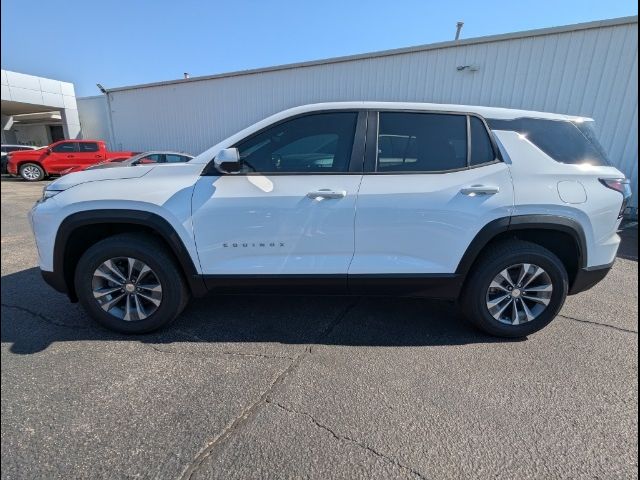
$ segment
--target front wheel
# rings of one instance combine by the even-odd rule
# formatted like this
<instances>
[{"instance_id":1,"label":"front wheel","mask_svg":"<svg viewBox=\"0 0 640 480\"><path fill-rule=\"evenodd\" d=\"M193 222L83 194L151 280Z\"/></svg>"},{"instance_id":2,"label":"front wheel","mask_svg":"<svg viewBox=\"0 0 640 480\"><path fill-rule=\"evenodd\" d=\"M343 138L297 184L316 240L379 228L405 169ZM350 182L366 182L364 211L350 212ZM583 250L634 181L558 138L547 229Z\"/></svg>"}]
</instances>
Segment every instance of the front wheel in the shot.
<instances>
[{"instance_id":1,"label":"front wheel","mask_svg":"<svg viewBox=\"0 0 640 480\"><path fill-rule=\"evenodd\" d=\"M542 329L554 319L563 305L568 292L568 275L563 263L555 254L536 244L518 240L513 240L500 243L490 248L473 268L463 293L461 307L464 315L471 323L491 335L514 338L526 336Z\"/></svg>"},{"instance_id":2,"label":"front wheel","mask_svg":"<svg viewBox=\"0 0 640 480\"><path fill-rule=\"evenodd\" d=\"M37 164L33 163L27 163L20 166L19 173L22 178L27 181L32 182L44 180L45 176L45 173L42 167Z\"/></svg>"},{"instance_id":3,"label":"front wheel","mask_svg":"<svg viewBox=\"0 0 640 480\"><path fill-rule=\"evenodd\" d=\"M189 296L182 273L171 255L164 246L151 236L135 234L121 234L102 240L91 247L83 254L78 263L75 274L75 287L80 303L94 319L107 328L124 333L147 333L162 327L178 316L186 305Z\"/></svg>"}]
</instances>

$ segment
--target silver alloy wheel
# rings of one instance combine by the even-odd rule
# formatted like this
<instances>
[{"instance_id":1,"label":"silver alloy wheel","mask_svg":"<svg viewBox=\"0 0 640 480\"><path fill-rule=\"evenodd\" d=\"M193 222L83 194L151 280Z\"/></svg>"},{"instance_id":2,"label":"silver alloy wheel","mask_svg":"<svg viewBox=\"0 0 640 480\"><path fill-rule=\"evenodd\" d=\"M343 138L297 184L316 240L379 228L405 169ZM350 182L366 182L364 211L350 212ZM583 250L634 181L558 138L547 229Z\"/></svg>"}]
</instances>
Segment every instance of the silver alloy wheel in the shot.
<instances>
[{"instance_id":1,"label":"silver alloy wheel","mask_svg":"<svg viewBox=\"0 0 640 480\"><path fill-rule=\"evenodd\" d=\"M133 321L144 320L155 312L161 304L162 298L162 288L158 278L151 268L142 261L128 257L116 257L105 261L95 270L92 280L92 289L94 297L101 308L106 312L124 321Z\"/></svg>"},{"instance_id":2,"label":"silver alloy wheel","mask_svg":"<svg viewBox=\"0 0 640 480\"><path fill-rule=\"evenodd\" d=\"M518 325L532 321L544 311L550 303L553 290L551 278L545 270L535 264L521 263L505 268L490 283L486 296L486 305L491 315L500 322L509 325Z\"/></svg>"},{"instance_id":3,"label":"silver alloy wheel","mask_svg":"<svg viewBox=\"0 0 640 480\"><path fill-rule=\"evenodd\" d=\"M41 175L41 171L36 167L31 165L27 165L29 166L24 167L21 172L24 177L29 180L35 180L39 179Z\"/></svg>"}]
</instances>

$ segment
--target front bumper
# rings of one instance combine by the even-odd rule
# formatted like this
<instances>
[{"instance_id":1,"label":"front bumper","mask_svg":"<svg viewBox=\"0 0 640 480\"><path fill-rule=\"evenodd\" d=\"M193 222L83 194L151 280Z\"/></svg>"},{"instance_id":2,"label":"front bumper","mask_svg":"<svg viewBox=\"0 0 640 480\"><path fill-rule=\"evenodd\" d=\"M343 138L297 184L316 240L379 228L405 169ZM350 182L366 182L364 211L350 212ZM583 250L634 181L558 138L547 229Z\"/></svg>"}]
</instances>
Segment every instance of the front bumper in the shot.
<instances>
[{"instance_id":1,"label":"front bumper","mask_svg":"<svg viewBox=\"0 0 640 480\"><path fill-rule=\"evenodd\" d=\"M591 288L604 279L611 269L615 261L610 263L611 264L583 268L579 269L569 291L569 295L574 295L585 291Z\"/></svg>"},{"instance_id":2,"label":"front bumper","mask_svg":"<svg viewBox=\"0 0 640 480\"><path fill-rule=\"evenodd\" d=\"M68 293L66 283L62 275L58 275L54 272L47 271L43 270L40 270L42 276L46 283L52 287L57 291L61 293Z\"/></svg>"}]
</instances>

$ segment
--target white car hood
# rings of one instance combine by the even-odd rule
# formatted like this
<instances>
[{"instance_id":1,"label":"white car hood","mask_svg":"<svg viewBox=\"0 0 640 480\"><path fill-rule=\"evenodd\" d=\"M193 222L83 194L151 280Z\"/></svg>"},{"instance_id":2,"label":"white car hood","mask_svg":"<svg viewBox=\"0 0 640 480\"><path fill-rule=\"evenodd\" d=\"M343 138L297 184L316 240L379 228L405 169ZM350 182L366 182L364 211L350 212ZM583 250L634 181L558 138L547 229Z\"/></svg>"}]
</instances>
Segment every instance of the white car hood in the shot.
<instances>
[{"instance_id":1,"label":"white car hood","mask_svg":"<svg viewBox=\"0 0 640 480\"><path fill-rule=\"evenodd\" d=\"M129 167L102 169L89 170L68 174L52 182L47 188L49 190L65 190L74 186L85 183L90 182L106 180L113 180L139 178L153 170L154 166L137 166L135 167Z\"/></svg>"}]
</instances>

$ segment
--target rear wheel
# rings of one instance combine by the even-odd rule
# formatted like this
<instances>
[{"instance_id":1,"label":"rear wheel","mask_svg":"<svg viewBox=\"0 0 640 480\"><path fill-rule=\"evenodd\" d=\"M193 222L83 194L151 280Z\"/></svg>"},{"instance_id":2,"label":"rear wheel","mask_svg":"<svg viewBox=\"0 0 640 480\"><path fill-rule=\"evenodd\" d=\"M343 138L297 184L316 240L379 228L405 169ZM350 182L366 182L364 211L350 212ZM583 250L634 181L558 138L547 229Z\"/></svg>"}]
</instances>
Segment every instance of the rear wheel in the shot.
<instances>
[{"instance_id":1,"label":"rear wheel","mask_svg":"<svg viewBox=\"0 0 640 480\"><path fill-rule=\"evenodd\" d=\"M463 292L461 308L466 318L474 325L490 334L503 337L522 337L533 333L543 328L553 320L563 305L568 291L568 276L564 265L556 255L539 245L519 240L513 240L500 243L490 248L474 267Z\"/></svg>"},{"instance_id":2,"label":"rear wheel","mask_svg":"<svg viewBox=\"0 0 640 480\"><path fill-rule=\"evenodd\" d=\"M75 287L80 302L90 315L105 327L124 333L145 333L158 329L174 319L180 314L188 300L188 293L182 274L170 253L151 236L132 234L122 234L105 239L90 247L83 255L77 265L75 276Z\"/></svg>"},{"instance_id":3,"label":"rear wheel","mask_svg":"<svg viewBox=\"0 0 640 480\"><path fill-rule=\"evenodd\" d=\"M45 172L40 165L33 163L27 163L20 166L19 173L22 178L27 181L31 182L44 180L45 176Z\"/></svg>"}]
</instances>

